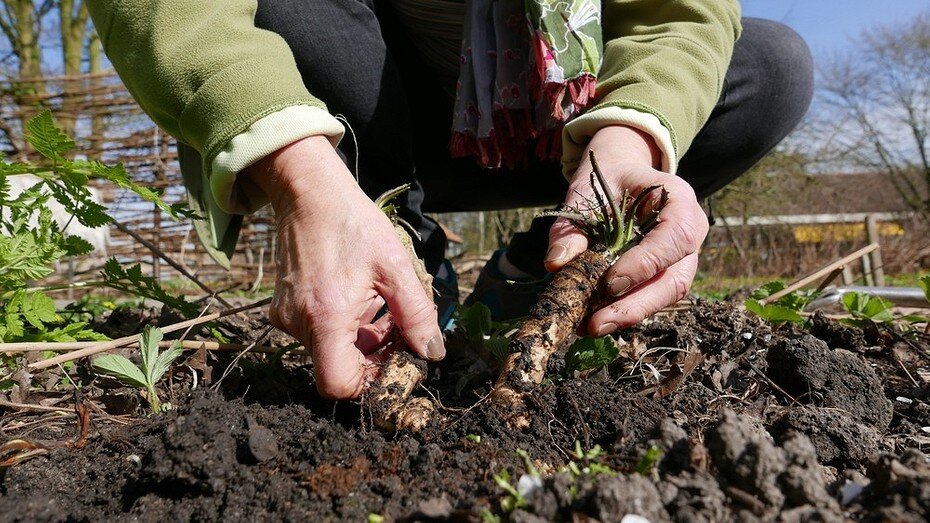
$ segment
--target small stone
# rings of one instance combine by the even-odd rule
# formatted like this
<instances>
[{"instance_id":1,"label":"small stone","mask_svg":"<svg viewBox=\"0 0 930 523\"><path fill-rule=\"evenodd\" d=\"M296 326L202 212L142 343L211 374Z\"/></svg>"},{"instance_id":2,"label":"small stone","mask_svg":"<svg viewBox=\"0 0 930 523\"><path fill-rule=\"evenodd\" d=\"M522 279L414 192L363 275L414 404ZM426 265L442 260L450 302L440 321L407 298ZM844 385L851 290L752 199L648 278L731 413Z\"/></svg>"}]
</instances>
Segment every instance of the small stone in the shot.
<instances>
[{"instance_id":1,"label":"small stone","mask_svg":"<svg viewBox=\"0 0 930 523\"><path fill-rule=\"evenodd\" d=\"M742 339L748 341L752 339L753 338L753 334L750 332L745 332L741 334Z\"/></svg>"},{"instance_id":2,"label":"small stone","mask_svg":"<svg viewBox=\"0 0 930 523\"><path fill-rule=\"evenodd\" d=\"M847 480L847 482L840 488L840 503L844 506L848 505L861 495L865 488L865 486L852 481Z\"/></svg>"},{"instance_id":3,"label":"small stone","mask_svg":"<svg viewBox=\"0 0 930 523\"><path fill-rule=\"evenodd\" d=\"M899 396L895 398L897 402L907 405L909 405L913 403L912 399L901 396Z\"/></svg>"}]
</instances>

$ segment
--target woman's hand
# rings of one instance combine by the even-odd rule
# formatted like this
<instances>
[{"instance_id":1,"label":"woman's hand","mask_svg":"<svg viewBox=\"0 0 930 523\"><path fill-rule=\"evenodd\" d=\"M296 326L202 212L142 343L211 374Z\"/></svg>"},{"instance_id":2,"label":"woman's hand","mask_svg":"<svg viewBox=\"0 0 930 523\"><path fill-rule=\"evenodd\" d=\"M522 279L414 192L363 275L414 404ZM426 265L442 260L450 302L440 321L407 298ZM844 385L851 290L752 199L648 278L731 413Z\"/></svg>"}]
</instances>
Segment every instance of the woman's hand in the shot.
<instances>
[{"instance_id":1,"label":"woman's hand","mask_svg":"<svg viewBox=\"0 0 930 523\"><path fill-rule=\"evenodd\" d=\"M426 295L416 275L408 252L397 237L390 221L362 191L329 142L323 137L310 137L285 147L251 166L245 174L269 195L274 209L278 230L277 275L270 317L273 324L297 338L311 351L317 388L323 396L335 399L349 399L360 395L367 381L375 375L379 358L372 354L383 346L394 324L399 328L411 349L422 357L437 361L445 356L445 349L432 297ZM374 316L386 302L391 313L375 321Z\"/></svg>"},{"instance_id":2,"label":"woman's hand","mask_svg":"<svg viewBox=\"0 0 930 523\"><path fill-rule=\"evenodd\" d=\"M615 299L613 303L593 313L588 321L587 330L591 335L602 336L637 323L665 307L685 297L690 290L698 266L698 251L708 232L708 221L690 185L680 178L657 170L660 159L658 149L649 135L628 127L614 126L597 131L587 149L593 150L601 170L615 197L625 189L635 195L651 185L663 185L669 194L668 204L660 213L661 221L638 245L631 248L609 269L605 279L608 294ZM588 247L588 239L566 220L559 218L550 231L550 245L546 259L547 270L555 271ZM569 187L566 203L575 206L592 194L589 175L592 170L587 151Z\"/></svg>"}]
</instances>

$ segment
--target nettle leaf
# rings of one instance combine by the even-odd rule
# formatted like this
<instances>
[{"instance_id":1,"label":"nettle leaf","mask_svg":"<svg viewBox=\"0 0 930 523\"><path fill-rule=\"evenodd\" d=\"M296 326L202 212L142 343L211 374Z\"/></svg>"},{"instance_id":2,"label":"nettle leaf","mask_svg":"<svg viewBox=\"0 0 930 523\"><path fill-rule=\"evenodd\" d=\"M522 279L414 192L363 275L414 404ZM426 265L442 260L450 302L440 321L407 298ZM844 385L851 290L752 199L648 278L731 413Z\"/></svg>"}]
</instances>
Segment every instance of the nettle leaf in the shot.
<instances>
[{"instance_id":1,"label":"nettle leaf","mask_svg":"<svg viewBox=\"0 0 930 523\"><path fill-rule=\"evenodd\" d=\"M747 310L755 314L764 320L773 323L782 323L786 322L799 323L804 323L804 317L796 310L777 304L769 304L763 305L755 299L748 299L743 303Z\"/></svg>"},{"instance_id":2,"label":"nettle leaf","mask_svg":"<svg viewBox=\"0 0 930 523\"><path fill-rule=\"evenodd\" d=\"M619 355L620 351L615 341L609 336L598 338L583 337L575 341L566 352L565 361L567 373L601 368L616 359Z\"/></svg>"},{"instance_id":3,"label":"nettle leaf","mask_svg":"<svg viewBox=\"0 0 930 523\"><path fill-rule=\"evenodd\" d=\"M140 342L140 348L142 363L142 370L145 376L147 383L153 384L159 379L155 376L157 365L157 361L159 354L159 344L163 338L163 332L158 328L147 325L142 334Z\"/></svg>"},{"instance_id":4,"label":"nettle leaf","mask_svg":"<svg viewBox=\"0 0 930 523\"><path fill-rule=\"evenodd\" d=\"M101 374L113 377L127 385L140 388L147 388L146 378L142 371L129 360L123 356L119 355L104 355L94 359L92 365L95 371Z\"/></svg>"},{"instance_id":5,"label":"nettle leaf","mask_svg":"<svg viewBox=\"0 0 930 523\"><path fill-rule=\"evenodd\" d=\"M29 120L26 124L26 140L31 145L41 154L45 157L52 160L61 160L63 155L74 148L75 142L57 128L52 118L51 111L45 110Z\"/></svg>"},{"instance_id":6,"label":"nettle leaf","mask_svg":"<svg viewBox=\"0 0 930 523\"><path fill-rule=\"evenodd\" d=\"M180 343L176 341L166 350L158 355L155 364L155 368L153 374L153 383L154 383L161 379L176 359L182 355L183 349Z\"/></svg>"}]
</instances>

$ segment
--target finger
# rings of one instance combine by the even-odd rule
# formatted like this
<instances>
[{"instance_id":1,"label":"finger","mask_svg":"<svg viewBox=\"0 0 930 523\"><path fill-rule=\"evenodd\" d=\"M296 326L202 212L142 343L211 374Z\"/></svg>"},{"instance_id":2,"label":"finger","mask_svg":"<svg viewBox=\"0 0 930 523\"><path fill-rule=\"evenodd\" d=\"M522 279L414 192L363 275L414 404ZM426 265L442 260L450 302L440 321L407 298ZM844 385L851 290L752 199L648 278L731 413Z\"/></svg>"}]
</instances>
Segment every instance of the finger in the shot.
<instances>
[{"instance_id":1,"label":"finger","mask_svg":"<svg viewBox=\"0 0 930 523\"><path fill-rule=\"evenodd\" d=\"M606 275L607 291L612 297L619 297L654 277L662 271L690 255L696 253L707 234L709 225L706 216L694 197L692 190L691 194L678 194L670 196L669 203L661 212L661 220L637 245L632 247L615 262Z\"/></svg>"},{"instance_id":2,"label":"finger","mask_svg":"<svg viewBox=\"0 0 930 523\"><path fill-rule=\"evenodd\" d=\"M390 314L386 314L370 324L363 325L359 328L355 345L364 355L369 355L375 352L384 346L394 328L394 321Z\"/></svg>"},{"instance_id":3,"label":"finger","mask_svg":"<svg viewBox=\"0 0 930 523\"><path fill-rule=\"evenodd\" d=\"M594 336L603 336L616 330L634 325L669 305L673 304L687 296L697 270L698 262L698 254L691 254L660 273L616 302L594 313L588 323L588 331Z\"/></svg>"},{"instance_id":4,"label":"finger","mask_svg":"<svg viewBox=\"0 0 930 523\"><path fill-rule=\"evenodd\" d=\"M431 296L427 296L413 268L411 261L404 252L403 258L387 265L391 270L382 274L381 283L376 282L377 290L386 301L392 316L411 350L424 358L435 361L441 360L445 355L444 341L438 323L436 307Z\"/></svg>"},{"instance_id":5,"label":"finger","mask_svg":"<svg viewBox=\"0 0 930 523\"><path fill-rule=\"evenodd\" d=\"M306 318L309 326L308 338L317 389L322 396L332 399L352 399L360 395L367 381L370 367L367 363L365 356L355 345L359 324L356 314L327 312Z\"/></svg>"},{"instance_id":6,"label":"finger","mask_svg":"<svg viewBox=\"0 0 930 523\"><path fill-rule=\"evenodd\" d=\"M384 306L386 301L380 296L375 296L369 303L363 313L359 318L360 323L363 325L371 323Z\"/></svg>"},{"instance_id":7,"label":"finger","mask_svg":"<svg viewBox=\"0 0 930 523\"><path fill-rule=\"evenodd\" d=\"M549 248L546 255L545 262L546 269L551 272L558 270L588 247L588 238L582 233L565 218L558 218L550 229L549 236Z\"/></svg>"}]
</instances>

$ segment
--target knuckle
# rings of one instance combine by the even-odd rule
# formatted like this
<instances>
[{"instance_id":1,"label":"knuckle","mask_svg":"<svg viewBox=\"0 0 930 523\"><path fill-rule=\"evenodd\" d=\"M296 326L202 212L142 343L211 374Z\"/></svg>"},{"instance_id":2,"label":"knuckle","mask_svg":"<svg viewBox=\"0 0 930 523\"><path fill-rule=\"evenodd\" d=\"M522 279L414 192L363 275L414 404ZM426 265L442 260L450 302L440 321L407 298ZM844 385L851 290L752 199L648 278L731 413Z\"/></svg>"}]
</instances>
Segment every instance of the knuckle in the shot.
<instances>
[{"instance_id":1,"label":"knuckle","mask_svg":"<svg viewBox=\"0 0 930 523\"><path fill-rule=\"evenodd\" d=\"M404 313L405 322L409 326L425 324L429 322L435 322L436 309L432 301L426 299L425 294L420 299L416 299L411 303L409 308Z\"/></svg>"},{"instance_id":2,"label":"knuckle","mask_svg":"<svg viewBox=\"0 0 930 523\"><path fill-rule=\"evenodd\" d=\"M662 270L666 268L667 264L662 258L652 250L645 249L641 251L637 265L639 274L638 281L645 281L651 278Z\"/></svg>"},{"instance_id":3,"label":"knuckle","mask_svg":"<svg viewBox=\"0 0 930 523\"><path fill-rule=\"evenodd\" d=\"M345 380L317 379L317 389L320 395L327 399L338 400L351 399L356 395L358 388L356 384Z\"/></svg>"},{"instance_id":4,"label":"knuckle","mask_svg":"<svg viewBox=\"0 0 930 523\"><path fill-rule=\"evenodd\" d=\"M640 322L650 316L654 311L645 303L641 302L637 302L630 305L626 311L625 317L625 322L629 324L635 324Z\"/></svg>"},{"instance_id":5,"label":"knuckle","mask_svg":"<svg viewBox=\"0 0 930 523\"><path fill-rule=\"evenodd\" d=\"M678 302L688 296L691 286L691 279L681 272L677 272L672 275L672 284L674 291L674 299L672 303Z\"/></svg>"},{"instance_id":6,"label":"knuckle","mask_svg":"<svg viewBox=\"0 0 930 523\"><path fill-rule=\"evenodd\" d=\"M672 237L676 249L681 257L689 255L696 251L705 234L699 231L699 226L690 221L678 221L673 224Z\"/></svg>"}]
</instances>

